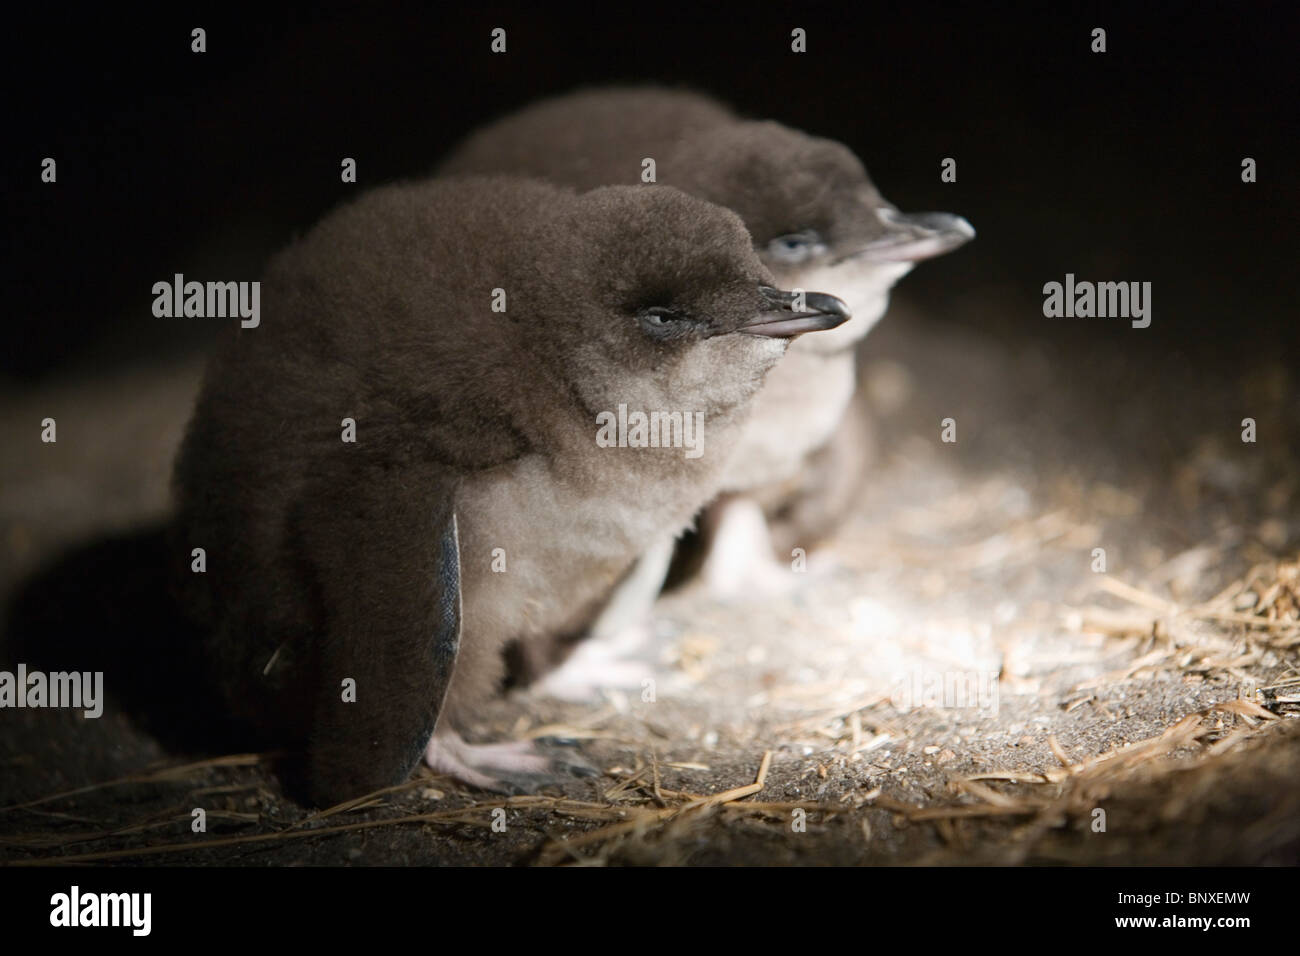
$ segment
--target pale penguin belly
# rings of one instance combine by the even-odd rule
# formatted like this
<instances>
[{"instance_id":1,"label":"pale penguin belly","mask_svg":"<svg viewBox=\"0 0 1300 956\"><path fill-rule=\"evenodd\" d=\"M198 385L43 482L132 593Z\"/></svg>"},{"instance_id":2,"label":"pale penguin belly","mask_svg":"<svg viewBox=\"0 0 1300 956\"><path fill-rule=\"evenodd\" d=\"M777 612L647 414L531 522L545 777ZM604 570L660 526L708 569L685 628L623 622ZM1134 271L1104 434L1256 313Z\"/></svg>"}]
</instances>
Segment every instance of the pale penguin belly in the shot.
<instances>
[{"instance_id":1,"label":"pale penguin belly","mask_svg":"<svg viewBox=\"0 0 1300 956\"><path fill-rule=\"evenodd\" d=\"M785 278L797 288L825 289L848 302L853 317L838 329L795 339L778 365L772 370L756 400L739 445L729 461L721 490L741 492L788 480L797 474L807 456L827 443L840 422L856 388L855 346L886 313L891 287L913 267L911 263L867 264L853 260L839 264L800 270Z\"/></svg>"},{"instance_id":2,"label":"pale penguin belly","mask_svg":"<svg viewBox=\"0 0 1300 956\"><path fill-rule=\"evenodd\" d=\"M684 529L693 516L690 491L637 477L631 468L623 469L624 479L581 484L558 481L541 458L524 459L470 485L463 491L457 509L460 524L465 642L474 642L480 634L490 641L563 631L582 617L584 609L607 594L642 551L647 541ZM636 455L636 449L609 450L611 454ZM494 558L504 570L492 571Z\"/></svg>"},{"instance_id":3,"label":"pale penguin belly","mask_svg":"<svg viewBox=\"0 0 1300 956\"><path fill-rule=\"evenodd\" d=\"M752 414L746 425L740 443L728 461L722 486L723 491L743 491L786 480L797 473L805 457L828 441L841 419L855 389L855 364L852 350L833 355L823 355L791 348L780 364L770 373L763 389L755 400Z\"/></svg>"}]
</instances>

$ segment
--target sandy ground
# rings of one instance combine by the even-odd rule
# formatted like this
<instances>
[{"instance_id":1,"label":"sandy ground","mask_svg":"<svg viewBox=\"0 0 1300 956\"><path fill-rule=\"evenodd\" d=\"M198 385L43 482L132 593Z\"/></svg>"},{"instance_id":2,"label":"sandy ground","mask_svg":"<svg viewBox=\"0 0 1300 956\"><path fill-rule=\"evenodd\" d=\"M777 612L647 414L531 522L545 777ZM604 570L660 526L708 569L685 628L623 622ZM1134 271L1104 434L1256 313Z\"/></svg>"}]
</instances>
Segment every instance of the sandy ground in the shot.
<instances>
[{"instance_id":1,"label":"sandy ground","mask_svg":"<svg viewBox=\"0 0 1300 956\"><path fill-rule=\"evenodd\" d=\"M582 704L517 692L485 714L478 733L573 737L605 775L529 797L493 797L428 774L358 807L321 815L284 797L272 757L234 753L204 740L215 721L189 700L182 669L164 654L156 672L94 722L54 711L0 711L0 860L21 861L81 856L124 863L222 864L845 863L1297 863L1300 855L1300 602L1296 384L1277 359L1211 382L1189 362L1144 363L1119 336L1112 361L1080 361L1067 344L1009 345L924 318L902 304L870 339L865 379L876 419L873 479L841 531L784 590L725 603L689 586L660 600L647 664L655 674L654 694L613 688ZM17 583L64 550L144 526L164 515L169 464L201 367L189 360L55 384L0 399L0 579L11 607ZM83 597L107 563L90 562L42 606L81 613L81 643L99 648L113 688L118 648L156 625L126 591L104 604ZM150 694L182 701L169 717L150 712ZM43 417L58 420L57 445L38 442ZM1240 419L1257 419L1260 441L1242 444ZM940 421L957 420L957 442L940 442ZM206 810L207 832L191 832L192 810ZM119 577L125 550L106 560Z\"/></svg>"}]
</instances>

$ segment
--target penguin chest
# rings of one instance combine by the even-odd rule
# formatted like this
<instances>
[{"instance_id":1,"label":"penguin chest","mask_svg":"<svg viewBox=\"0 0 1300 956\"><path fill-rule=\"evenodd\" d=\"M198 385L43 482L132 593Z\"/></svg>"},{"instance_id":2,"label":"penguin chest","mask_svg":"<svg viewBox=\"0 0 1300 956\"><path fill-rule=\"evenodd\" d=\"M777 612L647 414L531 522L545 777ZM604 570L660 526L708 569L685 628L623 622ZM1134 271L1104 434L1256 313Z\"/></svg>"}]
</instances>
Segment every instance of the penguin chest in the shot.
<instances>
[{"instance_id":1,"label":"penguin chest","mask_svg":"<svg viewBox=\"0 0 1300 956\"><path fill-rule=\"evenodd\" d=\"M826 443L837 427L853 394L856 382L854 352L846 351L831 356L791 349L778 366L773 369L756 399L738 445L728 461L722 487L729 491L745 491L787 480L799 471L806 456Z\"/></svg>"},{"instance_id":2,"label":"penguin chest","mask_svg":"<svg viewBox=\"0 0 1300 956\"><path fill-rule=\"evenodd\" d=\"M648 545L666 534L676 534L691 520L694 508L665 504L661 488L650 505L639 496L635 484L613 481L579 485L558 481L542 459L525 459L465 487L456 505L461 539L462 594L467 626L478 625L514 635L555 633L586 619L592 606L602 601Z\"/></svg>"}]
</instances>

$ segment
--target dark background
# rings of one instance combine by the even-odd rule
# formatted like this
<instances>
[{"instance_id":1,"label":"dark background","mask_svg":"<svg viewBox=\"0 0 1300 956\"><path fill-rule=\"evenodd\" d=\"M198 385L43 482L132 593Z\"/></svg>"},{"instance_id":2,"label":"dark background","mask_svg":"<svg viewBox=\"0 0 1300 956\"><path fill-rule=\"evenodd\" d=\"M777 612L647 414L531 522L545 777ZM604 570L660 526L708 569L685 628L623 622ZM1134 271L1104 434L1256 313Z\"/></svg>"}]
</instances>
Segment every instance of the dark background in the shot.
<instances>
[{"instance_id":1,"label":"dark background","mask_svg":"<svg viewBox=\"0 0 1300 956\"><path fill-rule=\"evenodd\" d=\"M725 8L665 5L335 7L295 13L215 7L190 12L54 11L47 7L7 14L3 56L9 134L4 152L8 326L0 376L26 383L60 370L128 361L191 347L216 330L210 320L153 318L151 284L178 271L197 279L255 279L268 256L337 202L383 180L424 174L467 130L534 98L591 82L652 80L693 85L730 101L742 111L842 140L861 155L883 193L904 209L946 209L967 215L980 237L962 252L925 266L926 281L908 280L903 291L946 322L977 323L1008 342L1054 340L1080 355L1136 349L1165 361L1229 362L1252 354L1295 355L1297 20L1293 4L978 4L955 9L923 3L822 5L806 3ZM1154 324L1139 334L1121 320L1047 320L1041 314L1042 284L1070 272L1081 279L1153 282ZM945 155L958 159L958 183L941 184L938 165ZM343 156L359 161L358 185L338 181ZM508 53L489 53L490 29L507 28ZM193 26L207 28L208 53L189 52ZM808 53L790 53L790 29L808 30ZM58 184L39 182L45 155L58 160ZM1259 183L1240 182L1242 157L1257 159ZM1091 29L1107 29L1108 53L1090 53Z\"/></svg>"}]
</instances>

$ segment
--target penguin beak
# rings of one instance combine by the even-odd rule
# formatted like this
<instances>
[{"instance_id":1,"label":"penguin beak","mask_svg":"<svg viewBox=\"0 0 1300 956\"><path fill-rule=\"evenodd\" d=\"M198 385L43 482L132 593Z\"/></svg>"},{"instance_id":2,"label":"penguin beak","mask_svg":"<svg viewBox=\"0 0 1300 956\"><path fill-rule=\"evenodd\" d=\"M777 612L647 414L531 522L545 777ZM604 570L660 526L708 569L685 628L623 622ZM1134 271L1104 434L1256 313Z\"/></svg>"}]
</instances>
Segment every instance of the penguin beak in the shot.
<instances>
[{"instance_id":1,"label":"penguin beak","mask_svg":"<svg viewBox=\"0 0 1300 956\"><path fill-rule=\"evenodd\" d=\"M974 238L975 230L965 218L949 213L935 212L904 214L888 207L880 207L876 214L888 229L886 236L843 258L860 258L865 261L878 262L916 262L950 252Z\"/></svg>"},{"instance_id":2,"label":"penguin beak","mask_svg":"<svg viewBox=\"0 0 1300 956\"><path fill-rule=\"evenodd\" d=\"M809 332L822 331L835 328L852 318L847 303L834 296L815 292L790 292L762 286L759 291L764 300L775 308L771 311L763 311L751 321L740 327L738 331L753 335L784 338L789 338Z\"/></svg>"}]
</instances>

